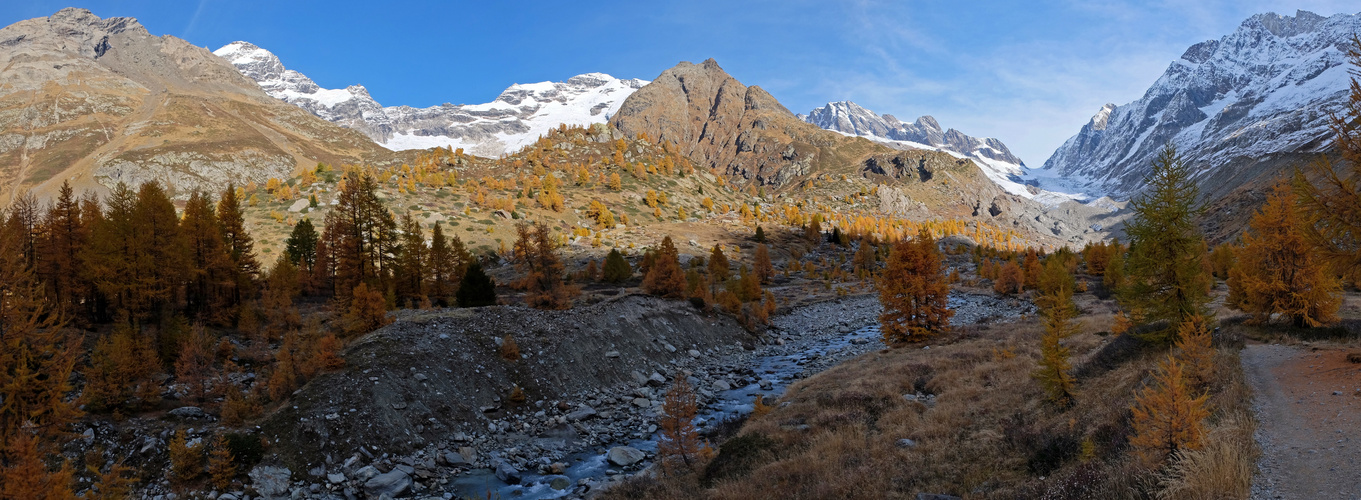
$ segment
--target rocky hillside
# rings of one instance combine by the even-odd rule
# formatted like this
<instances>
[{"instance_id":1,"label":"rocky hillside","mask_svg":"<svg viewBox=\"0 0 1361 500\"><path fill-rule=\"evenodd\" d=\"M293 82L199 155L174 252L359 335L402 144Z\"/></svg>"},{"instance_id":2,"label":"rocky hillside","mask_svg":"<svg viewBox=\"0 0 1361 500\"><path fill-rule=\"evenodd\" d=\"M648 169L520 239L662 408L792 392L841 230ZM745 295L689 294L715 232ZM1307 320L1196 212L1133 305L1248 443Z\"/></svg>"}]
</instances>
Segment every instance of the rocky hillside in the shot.
<instances>
[{"instance_id":1,"label":"rocky hillside","mask_svg":"<svg viewBox=\"0 0 1361 500\"><path fill-rule=\"evenodd\" d=\"M231 63L244 75L256 81L265 92L332 122L361 132L383 146L393 150L425 149L435 147L461 148L472 154L491 158L513 153L530 144L559 124L582 125L605 122L619 107L625 98L648 82L636 79L619 79L603 73L589 73L575 76L564 82L546 82L511 85L492 102L483 104L446 104L424 108L405 106L381 106L362 85L352 85L344 89L325 89L300 72L287 69L273 53L247 42L237 41L213 52Z\"/></svg>"},{"instance_id":2,"label":"rocky hillside","mask_svg":"<svg viewBox=\"0 0 1361 500\"><path fill-rule=\"evenodd\" d=\"M1065 199L1047 203L1036 201L1028 190L1018 194L1002 189L1005 177L995 181L972 159L930 149L911 148L905 141L892 147L871 140L823 129L793 114L759 86L744 86L711 59L697 65L685 61L666 71L627 99L610 124L630 136L678 144L680 153L737 185L760 191L771 190L788 199L808 195L812 188L819 195L836 197L871 188L877 194L879 213L914 219L962 217L985 221L1045 239L1074 242L1093 237L1107 224L1108 209L1081 206Z\"/></svg>"},{"instance_id":3,"label":"rocky hillside","mask_svg":"<svg viewBox=\"0 0 1361 500\"><path fill-rule=\"evenodd\" d=\"M135 183L153 179L163 181L182 194L195 187L218 189L228 182L263 182L271 177L288 177L300 167L321 162L344 163L383 161L392 155L359 134L336 126L264 94L259 87L209 51L172 36L153 36L133 18L102 19L83 9L65 9L47 18L31 19L0 29L0 126L0 203L7 203L14 194L33 188L41 195L49 195L62 180L70 179L78 189L104 187L120 181Z\"/></svg>"},{"instance_id":4,"label":"rocky hillside","mask_svg":"<svg viewBox=\"0 0 1361 500\"><path fill-rule=\"evenodd\" d=\"M1267 13L1246 19L1234 33L1194 45L1172 64L1139 100L1120 106L1106 104L1081 131L1058 149L1042 168L1087 185L1093 191L1124 198L1138 191L1154 154L1167 142L1176 145L1197 172L1207 198L1213 199L1230 193L1242 186L1270 176L1304 155L1328 147L1328 114L1338 110L1346 100L1349 67L1345 57L1346 44L1361 28L1361 15L1338 14L1327 18L1301 10L1293 17Z\"/></svg>"},{"instance_id":5,"label":"rocky hillside","mask_svg":"<svg viewBox=\"0 0 1361 500\"><path fill-rule=\"evenodd\" d=\"M933 116L921 116L914 123L906 123L889 114L879 115L850 101L832 102L805 115L799 114L799 118L818 127L847 135L864 137L896 149L926 149L946 152L960 158L969 158L979 165L987 176L1009 193L1030 197L1033 193L1024 185L1025 166L1022 160L1014 155L1000 140L993 138L974 138L955 129L943 130Z\"/></svg>"},{"instance_id":6,"label":"rocky hillside","mask_svg":"<svg viewBox=\"0 0 1361 500\"><path fill-rule=\"evenodd\" d=\"M975 159L986 159L1024 167L1024 162L1013 154L1000 140L993 138L976 138L954 129L943 130L934 117L928 115L922 116L912 123L905 123L890 114L879 115L851 101L832 102L805 115L797 115L801 119L824 129L886 142L902 142L913 143L920 148L933 148L956 153Z\"/></svg>"}]
</instances>

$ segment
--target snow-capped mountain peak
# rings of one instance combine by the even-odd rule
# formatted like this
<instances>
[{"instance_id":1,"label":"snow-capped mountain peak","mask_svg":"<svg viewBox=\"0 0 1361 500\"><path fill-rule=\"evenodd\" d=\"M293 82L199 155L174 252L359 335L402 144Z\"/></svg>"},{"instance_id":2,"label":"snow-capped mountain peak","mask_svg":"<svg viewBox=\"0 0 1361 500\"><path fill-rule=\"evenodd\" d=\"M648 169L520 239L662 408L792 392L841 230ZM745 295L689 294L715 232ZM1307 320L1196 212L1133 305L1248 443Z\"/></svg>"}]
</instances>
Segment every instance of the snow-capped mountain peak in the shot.
<instances>
[{"instance_id":1,"label":"snow-capped mountain peak","mask_svg":"<svg viewBox=\"0 0 1361 500\"><path fill-rule=\"evenodd\" d=\"M1107 103L1096 113L1090 121L1089 124L1092 130L1100 131L1106 128L1111 113L1116 107L1116 105L1111 103Z\"/></svg>"},{"instance_id":2,"label":"snow-capped mountain peak","mask_svg":"<svg viewBox=\"0 0 1361 500\"><path fill-rule=\"evenodd\" d=\"M241 73L257 82L269 95L303 108L322 118L362 132L384 147L399 150L449 146L482 156L498 156L516 151L561 124L580 125L605 122L622 104L625 98L649 82L637 79L619 79L604 73L588 73L572 77L563 82L542 82L511 85L490 103L465 105L447 104L425 108L379 105L362 85L352 85L343 89L325 89L301 73L286 69L274 53L247 42L233 42L213 52L234 65Z\"/></svg>"},{"instance_id":3,"label":"snow-capped mountain peak","mask_svg":"<svg viewBox=\"0 0 1361 500\"><path fill-rule=\"evenodd\" d=\"M975 138L952 128L945 131L933 116L923 115L911 123L906 123L889 114L879 115L853 102L839 101L830 103L798 117L821 128L852 136L860 136L898 149L927 149L945 152L954 156L973 160L988 178L1009 193L1038 200L1048 205L1054 205L1066 200L1083 200L1085 195L1042 190L1034 187L1039 181L1032 176L1032 171L1000 141L994 138Z\"/></svg>"},{"instance_id":4,"label":"snow-capped mountain peak","mask_svg":"<svg viewBox=\"0 0 1361 500\"><path fill-rule=\"evenodd\" d=\"M975 138L953 129L944 130L935 118L925 114L912 123L906 123L889 114L879 115L853 102L847 101L836 101L812 111L807 115L798 115L801 119L825 129L849 135L861 136L876 140L914 143L919 148L944 150L979 159L983 158L1008 163L1018 167L1023 166L1023 162L1012 154L1001 141L991 138Z\"/></svg>"},{"instance_id":5,"label":"snow-capped mountain peak","mask_svg":"<svg viewBox=\"0 0 1361 500\"><path fill-rule=\"evenodd\" d=\"M1300 10L1292 17L1271 13L1257 14L1245 20L1232 34L1190 46L1138 100L1119 106L1107 105L1075 135L1058 148L1043 166L1047 175L1063 177L1090 190L1124 198L1139 191L1153 156L1166 144L1175 145L1210 196L1222 195L1258 175L1265 164L1284 154L1308 154L1327 146L1329 113L1339 110L1345 102L1350 78L1346 52L1351 37L1361 30L1361 14L1339 14L1327 17Z\"/></svg>"}]
</instances>

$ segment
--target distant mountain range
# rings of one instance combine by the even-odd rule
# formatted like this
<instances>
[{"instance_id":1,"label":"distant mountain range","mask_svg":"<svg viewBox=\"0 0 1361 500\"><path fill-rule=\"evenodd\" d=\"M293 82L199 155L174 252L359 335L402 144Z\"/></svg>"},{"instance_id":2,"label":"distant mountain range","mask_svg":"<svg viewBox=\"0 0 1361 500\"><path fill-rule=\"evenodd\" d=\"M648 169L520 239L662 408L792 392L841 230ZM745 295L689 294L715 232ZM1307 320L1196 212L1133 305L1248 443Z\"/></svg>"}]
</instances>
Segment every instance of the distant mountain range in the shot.
<instances>
[{"instance_id":1,"label":"distant mountain range","mask_svg":"<svg viewBox=\"0 0 1361 500\"><path fill-rule=\"evenodd\" d=\"M244 75L254 80L270 95L303 108L324 119L361 132L388 149L403 150L451 146L479 156L494 157L513 152L535 141L546 132L560 124L579 125L604 122L617 111L623 100L649 82L636 79L619 79L603 73L589 73L575 76L564 82L547 82L511 85L489 104L447 104L425 108L405 106L383 106L374 100L363 85L352 85L344 89L325 89L300 72L287 69L272 52L239 40L213 52L230 62Z\"/></svg>"},{"instance_id":2,"label":"distant mountain range","mask_svg":"<svg viewBox=\"0 0 1361 500\"><path fill-rule=\"evenodd\" d=\"M0 124L0 207L27 190L48 196L64 181L70 181L79 189L102 189L122 181L132 184L159 179L183 197L194 187L217 191L228 183L264 182L270 177L288 178L303 165L392 161L392 154L353 131L341 128L273 98L219 57L174 36L153 36L133 18L99 18L87 10L68 8L47 17L21 21L0 30Z\"/></svg>"},{"instance_id":3,"label":"distant mountain range","mask_svg":"<svg viewBox=\"0 0 1361 500\"><path fill-rule=\"evenodd\" d=\"M1226 196L1243 186L1277 176L1282 168L1329 147L1328 116L1345 104L1351 68L1345 57L1352 36L1361 31L1361 15L1338 14L1327 18L1301 10L1292 17L1268 13L1251 16L1231 34L1190 46L1138 100L1124 105L1106 104L1077 134L1065 142L1042 166L1049 175L1065 178L1091 191L1123 198L1139 192L1154 155L1167 143L1175 145L1195 171L1208 200Z\"/></svg>"},{"instance_id":4,"label":"distant mountain range","mask_svg":"<svg viewBox=\"0 0 1361 500\"><path fill-rule=\"evenodd\" d=\"M933 116L922 116L912 123L906 123L889 114L880 115L851 101L836 101L816 109L805 115L797 115L800 119L825 129L848 135L864 137L900 149L923 149L941 151L958 157L972 159L983 169L986 175L1004 189L1013 194L1031 197L1036 190L1025 187L1025 163L1013 154L1001 141L993 138L975 138L952 128L944 131Z\"/></svg>"}]
</instances>

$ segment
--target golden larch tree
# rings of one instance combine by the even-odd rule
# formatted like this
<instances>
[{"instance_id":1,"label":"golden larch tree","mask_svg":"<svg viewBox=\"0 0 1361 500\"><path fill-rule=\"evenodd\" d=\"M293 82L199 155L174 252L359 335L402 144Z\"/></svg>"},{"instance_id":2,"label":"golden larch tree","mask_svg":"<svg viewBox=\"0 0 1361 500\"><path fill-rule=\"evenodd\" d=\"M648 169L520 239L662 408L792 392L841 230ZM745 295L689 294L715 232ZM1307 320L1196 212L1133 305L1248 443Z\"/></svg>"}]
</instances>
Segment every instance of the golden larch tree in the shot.
<instances>
[{"instance_id":1,"label":"golden larch tree","mask_svg":"<svg viewBox=\"0 0 1361 500\"><path fill-rule=\"evenodd\" d=\"M684 377L677 377L671 389L666 394L659 420L661 432L657 445L658 461L668 473L676 473L683 469L692 470L711 455L712 451L707 443L703 442L693 422L697 411L697 405L695 393Z\"/></svg>"},{"instance_id":2,"label":"golden larch tree","mask_svg":"<svg viewBox=\"0 0 1361 500\"><path fill-rule=\"evenodd\" d=\"M1038 283L1042 295L1036 301L1044 318L1045 333L1041 338L1041 355L1040 366L1032 375L1046 391L1051 401L1062 407L1067 407L1073 402L1075 390L1075 380L1069 372L1072 366L1069 357L1069 349L1060 342L1077 332L1077 326L1072 322L1077 312L1072 300L1074 288L1073 280L1060 261L1051 259L1046 262Z\"/></svg>"},{"instance_id":3,"label":"golden larch tree","mask_svg":"<svg viewBox=\"0 0 1361 500\"><path fill-rule=\"evenodd\" d=\"M224 435L218 434L213 443L208 459L208 472L214 486L220 490L225 490L230 486L231 482L237 474L237 469L234 463L234 459Z\"/></svg>"},{"instance_id":4,"label":"golden larch tree","mask_svg":"<svg viewBox=\"0 0 1361 500\"><path fill-rule=\"evenodd\" d=\"M1178 329L1178 339L1175 345L1177 352L1177 358L1185 365L1183 370L1188 382L1195 388L1204 388L1213 375L1213 360L1215 352L1212 346L1212 340L1210 330L1205 318L1201 316L1193 316L1182 323Z\"/></svg>"},{"instance_id":5,"label":"golden larch tree","mask_svg":"<svg viewBox=\"0 0 1361 500\"><path fill-rule=\"evenodd\" d=\"M769 283L774 274L774 270L770 255L768 245L759 243L755 251L753 272L761 283Z\"/></svg>"},{"instance_id":6,"label":"golden larch tree","mask_svg":"<svg viewBox=\"0 0 1361 500\"><path fill-rule=\"evenodd\" d=\"M1257 321L1265 321L1273 314L1281 314L1298 327L1314 327L1336 320L1336 314L1341 304L1341 288L1339 280L1315 251L1305 233L1306 223L1298 209L1295 198L1286 184L1277 184L1262 207L1251 221L1249 231L1243 235L1243 248L1238 251L1237 265L1233 268L1229 282L1233 302L1244 311L1255 315Z\"/></svg>"},{"instance_id":7,"label":"golden larch tree","mask_svg":"<svg viewBox=\"0 0 1361 500\"><path fill-rule=\"evenodd\" d=\"M893 247L885 269L877 281L877 286L884 311L879 318L885 342L891 344L923 341L948 329L950 319L955 312L948 307L948 290L942 258L934 240L929 233L922 231L916 238L899 240Z\"/></svg>"},{"instance_id":8,"label":"golden larch tree","mask_svg":"<svg viewBox=\"0 0 1361 500\"><path fill-rule=\"evenodd\" d=\"M655 254L655 261L648 269L643 281L642 286L647 293L667 298L680 299L684 298L686 286L686 282L684 273L680 266L678 252L670 237L666 236L662 241L659 248Z\"/></svg>"},{"instance_id":9,"label":"golden larch tree","mask_svg":"<svg viewBox=\"0 0 1361 500\"><path fill-rule=\"evenodd\" d=\"M1182 363L1170 355L1162 362L1157 370L1152 383L1140 392L1132 409L1133 433L1129 441L1142 461L1152 466L1159 465L1178 451L1200 449L1204 434L1203 423L1209 414L1205 406L1207 395L1195 397L1185 378Z\"/></svg>"}]
</instances>

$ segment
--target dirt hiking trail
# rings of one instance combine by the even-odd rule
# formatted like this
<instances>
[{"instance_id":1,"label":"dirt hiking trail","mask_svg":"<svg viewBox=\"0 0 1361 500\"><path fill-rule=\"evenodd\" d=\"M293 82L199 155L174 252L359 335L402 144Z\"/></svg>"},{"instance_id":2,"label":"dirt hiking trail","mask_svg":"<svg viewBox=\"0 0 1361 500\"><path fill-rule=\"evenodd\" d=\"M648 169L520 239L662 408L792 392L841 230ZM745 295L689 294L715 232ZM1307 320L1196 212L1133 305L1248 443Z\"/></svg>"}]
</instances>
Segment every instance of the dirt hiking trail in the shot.
<instances>
[{"instance_id":1,"label":"dirt hiking trail","mask_svg":"<svg viewBox=\"0 0 1361 500\"><path fill-rule=\"evenodd\" d=\"M1361 499L1361 365L1347 362L1347 350L1336 348L1258 344L1250 344L1245 347L1241 355L1243 369L1254 392L1254 410L1259 421L1256 437L1263 452L1252 490L1253 499Z\"/></svg>"}]
</instances>

